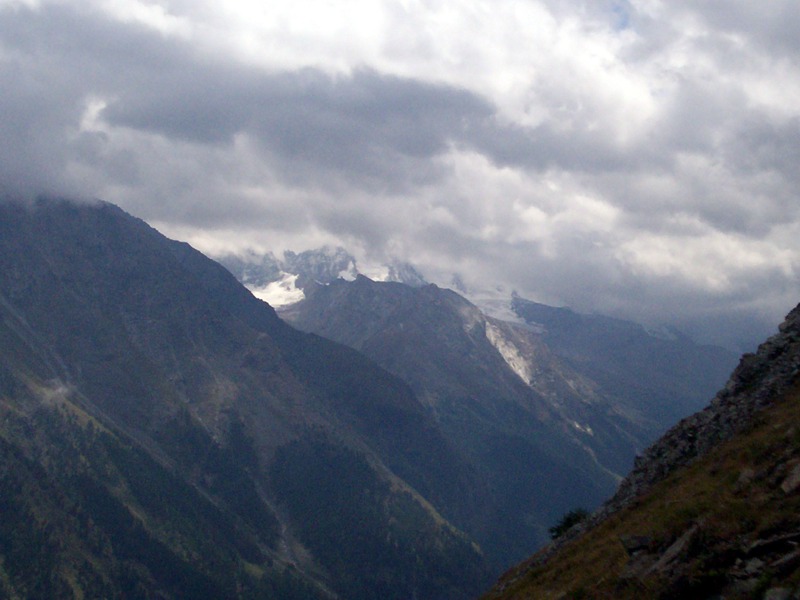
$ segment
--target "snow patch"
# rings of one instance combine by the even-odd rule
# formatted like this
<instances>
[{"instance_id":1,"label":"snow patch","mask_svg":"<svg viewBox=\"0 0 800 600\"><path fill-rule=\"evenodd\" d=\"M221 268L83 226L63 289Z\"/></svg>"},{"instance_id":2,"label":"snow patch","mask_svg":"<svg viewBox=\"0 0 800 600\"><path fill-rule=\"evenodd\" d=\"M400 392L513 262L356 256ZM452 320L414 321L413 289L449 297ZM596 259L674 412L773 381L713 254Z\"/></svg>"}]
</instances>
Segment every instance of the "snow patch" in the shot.
<instances>
[{"instance_id":1,"label":"snow patch","mask_svg":"<svg viewBox=\"0 0 800 600\"><path fill-rule=\"evenodd\" d=\"M498 351L508 365L527 385L531 385L533 379L529 362L523 357L519 350L515 345L505 338L499 328L488 322L486 324L486 336L489 341Z\"/></svg>"},{"instance_id":2,"label":"snow patch","mask_svg":"<svg viewBox=\"0 0 800 600\"><path fill-rule=\"evenodd\" d=\"M258 288L249 288L253 295L269 304L274 308L285 306L304 300L305 296L302 290L296 286L296 281L299 275L281 272L281 278L262 287Z\"/></svg>"},{"instance_id":3,"label":"snow patch","mask_svg":"<svg viewBox=\"0 0 800 600\"><path fill-rule=\"evenodd\" d=\"M584 426L575 421L572 421L572 425L578 430L591 436L594 436L592 428L588 426Z\"/></svg>"},{"instance_id":4,"label":"snow patch","mask_svg":"<svg viewBox=\"0 0 800 600\"><path fill-rule=\"evenodd\" d=\"M480 308L482 312L488 316L504 321L520 324L526 323L514 311L512 307L512 293L502 286L499 286L494 288L468 289L461 283L454 281L459 292L471 302Z\"/></svg>"},{"instance_id":5,"label":"snow patch","mask_svg":"<svg viewBox=\"0 0 800 600\"><path fill-rule=\"evenodd\" d=\"M346 268L338 273L338 278L350 282L355 281L358 274L358 270L353 259L348 264Z\"/></svg>"}]
</instances>

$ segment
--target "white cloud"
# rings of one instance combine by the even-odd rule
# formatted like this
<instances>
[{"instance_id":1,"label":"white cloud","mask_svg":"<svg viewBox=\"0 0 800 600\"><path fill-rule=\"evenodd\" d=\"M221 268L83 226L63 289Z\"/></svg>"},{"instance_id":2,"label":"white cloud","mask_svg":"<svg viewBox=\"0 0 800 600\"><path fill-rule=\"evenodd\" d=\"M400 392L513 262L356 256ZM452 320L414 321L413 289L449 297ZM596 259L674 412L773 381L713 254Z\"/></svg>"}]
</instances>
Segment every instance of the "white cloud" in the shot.
<instances>
[{"instance_id":1,"label":"white cloud","mask_svg":"<svg viewBox=\"0 0 800 600\"><path fill-rule=\"evenodd\" d=\"M98 0L97 4L99 8L113 18L123 23L130 23L144 26L167 36L175 36L186 39L190 37L192 29L190 20L186 18L171 13L168 8L153 2L144 2L140 0Z\"/></svg>"},{"instance_id":2,"label":"white cloud","mask_svg":"<svg viewBox=\"0 0 800 600\"><path fill-rule=\"evenodd\" d=\"M721 295L733 292L737 286L748 280L752 273L775 271L784 277L791 278L795 276L792 253L767 242L758 242L734 235L727 235L717 231L708 231L703 235L641 235L619 245L617 252L621 261L629 265L635 274L648 277L673 279L678 282L687 282L701 290Z\"/></svg>"}]
</instances>

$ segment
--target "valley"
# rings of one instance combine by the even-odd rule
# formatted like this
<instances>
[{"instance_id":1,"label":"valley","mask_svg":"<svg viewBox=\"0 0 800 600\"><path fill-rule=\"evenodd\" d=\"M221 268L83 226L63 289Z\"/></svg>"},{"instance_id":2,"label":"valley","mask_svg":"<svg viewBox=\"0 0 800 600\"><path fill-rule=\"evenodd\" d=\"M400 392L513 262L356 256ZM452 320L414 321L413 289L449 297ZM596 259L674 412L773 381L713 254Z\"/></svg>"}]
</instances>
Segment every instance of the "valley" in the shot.
<instances>
[{"instance_id":1,"label":"valley","mask_svg":"<svg viewBox=\"0 0 800 600\"><path fill-rule=\"evenodd\" d=\"M222 266L109 204L43 200L32 205L0 204L0 399L4 489L16 490L5 496L0 588L7 597L118 595L180 597L190 589L195 597L365 598L474 598L502 571L543 546L559 516L576 507L595 508L612 495L638 455L672 423L702 407L734 361L726 350L696 345L685 337L657 335L633 323L552 308L516 297L509 300L515 320L493 318L455 291L429 284L409 265L386 270L404 281L374 281L362 275L346 252L289 256L290 262L249 273L261 288L286 279L286 266L303 299L274 309L251 294Z\"/></svg>"}]
</instances>

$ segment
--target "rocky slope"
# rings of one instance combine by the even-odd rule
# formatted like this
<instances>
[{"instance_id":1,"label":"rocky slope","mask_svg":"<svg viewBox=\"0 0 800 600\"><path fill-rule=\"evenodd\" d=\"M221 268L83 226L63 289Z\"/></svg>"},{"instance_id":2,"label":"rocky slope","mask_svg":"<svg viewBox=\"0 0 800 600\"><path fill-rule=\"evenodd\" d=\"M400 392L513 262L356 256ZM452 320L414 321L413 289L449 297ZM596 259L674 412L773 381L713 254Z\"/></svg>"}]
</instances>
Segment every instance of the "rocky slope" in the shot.
<instances>
[{"instance_id":1,"label":"rocky slope","mask_svg":"<svg viewBox=\"0 0 800 600\"><path fill-rule=\"evenodd\" d=\"M168 240L153 229L111 205L44 201L28 206L0 202L0 490L0 597L309 598L465 598L475 594L487 577L485 559L476 545L449 520L480 511L482 482L449 442L407 385L351 349L290 328L223 268L186 245Z\"/></svg>"},{"instance_id":2,"label":"rocky slope","mask_svg":"<svg viewBox=\"0 0 800 600\"><path fill-rule=\"evenodd\" d=\"M706 454L721 443L752 425L755 414L783 397L796 383L800 365L800 307L793 310L779 328L779 333L760 345L756 353L744 355L725 386L713 399L707 408L683 420L669 431L637 459L634 470L623 482L607 509L614 510L626 506L636 497L676 469Z\"/></svg>"},{"instance_id":3,"label":"rocky slope","mask_svg":"<svg viewBox=\"0 0 800 600\"><path fill-rule=\"evenodd\" d=\"M588 520L524 564L509 572L486 598L558 598L562 597L677 598L788 598L800 593L800 452L800 433L796 427L800 413L800 306L789 314L778 333L760 346L756 353L744 356L728 382L706 409L680 422L640 457L633 472L624 480L616 495Z\"/></svg>"}]
</instances>

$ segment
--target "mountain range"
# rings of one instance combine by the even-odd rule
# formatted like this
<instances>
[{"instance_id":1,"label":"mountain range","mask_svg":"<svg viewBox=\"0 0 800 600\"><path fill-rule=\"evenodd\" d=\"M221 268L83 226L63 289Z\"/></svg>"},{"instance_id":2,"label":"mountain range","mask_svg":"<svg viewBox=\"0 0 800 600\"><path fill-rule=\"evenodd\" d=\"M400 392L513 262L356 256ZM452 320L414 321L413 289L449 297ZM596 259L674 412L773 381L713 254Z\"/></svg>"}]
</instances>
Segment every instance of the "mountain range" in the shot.
<instances>
[{"instance_id":1,"label":"mountain range","mask_svg":"<svg viewBox=\"0 0 800 600\"><path fill-rule=\"evenodd\" d=\"M471 598L489 586L495 574L547 542L549 527L566 511L579 505L593 508L611 495L639 452L673 422L699 408L723 381L733 357L718 348L698 346L675 332L649 331L639 325L513 299L511 321L491 317L458 293L426 283L411 265L388 266L378 282L360 275L352 257L338 249L225 262L228 269L110 204L44 200L31 203L0 202L0 487L0 597L269 598ZM242 285L233 274L260 290L277 282L294 295L278 312Z\"/></svg>"},{"instance_id":2,"label":"mountain range","mask_svg":"<svg viewBox=\"0 0 800 600\"><path fill-rule=\"evenodd\" d=\"M11 598L60 597L224 598L228 597L333 598L467 598L489 582L487 562L479 547L441 512L458 495L465 511L481 511L481 483L471 466L460 457L407 385L352 349L290 328L223 268L183 243L174 242L112 205L43 201L30 205L3 203L0 208L0 483L3 518L0 522L0 595Z\"/></svg>"},{"instance_id":3,"label":"mountain range","mask_svg":"<svg viewBox=\"0 0 800 600\"><path fill-rule=\"evenodd\" d=\"M326 246L297 253L290 250L284 252L281 259L270 253L262 254L251 250L240 254L224 254L213 257L224 266L257 297L276 307L294 303L304 299L304 289L309 286L330 283L339 279L351 281L361 273L353 256L342 247ZM369 270L370 277L375 280L400 282L413 287L420 287L428 283L413 266L404 262L394 261Z\"/></svg>"},{"instance_id":4,"label":"mountain range","mask_svg":"<svg viewBox=\"0 0 800 600\"><path fill-rule=\"evenodd\" d=\"M278 315L296 327L353 347L408 384L461 455L479 472L491 491L491 508L473 517L463 514L457 524L476 538L497 569L520 559L549 540L548 528L566 511L577 506L595 507L615 490L618 481L632 466L634 457L670 424L702 407L721 385L735 363L735 356L720 348L698 345L676 332L650 331L635 323L545 306L517 297L509 298L508 312L514 314L514 321L495 319L456 292L423 282L418 273L411 285L398 281L374 281L358 273L355 259L343 249L325 248L287 257L303 256L303 261L283 261L282 277L291 276L300 290L302 299L279 307Z\"/></svg>"}]
</instances>

